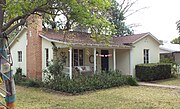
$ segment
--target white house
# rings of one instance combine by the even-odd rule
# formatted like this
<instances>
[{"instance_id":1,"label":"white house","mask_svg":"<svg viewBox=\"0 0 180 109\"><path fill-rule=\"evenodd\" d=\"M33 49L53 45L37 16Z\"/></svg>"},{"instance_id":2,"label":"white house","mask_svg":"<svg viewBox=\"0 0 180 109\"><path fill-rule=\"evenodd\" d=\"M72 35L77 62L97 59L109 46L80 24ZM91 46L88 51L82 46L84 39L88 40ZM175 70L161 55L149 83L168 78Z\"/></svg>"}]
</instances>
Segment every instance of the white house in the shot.
<instances>
[{"instance_id":1,"label":"white house","mask_svg":"<svg viewBox=\"0 0 180 109\"><path fill-rule=\"evenodd\" d=\"M10 45L11 50L14 63L12 67L14 71L20 66L23 70L23 74L30 78L43 79L43 75L42 70L48 66L48 62L58 57L65 56L67 57L66 62L66 66L69 70L70 79L72 78L73 72L73 67L84 66L88 66L92 69L94 73L99 72L102 70L117 70L122 71L123 74L130 75L134 76L135 72L135 65L143 63L155 63L159 62L159 47L160 43L159 40L150 33L134 34L136 35L121 37L114 37L111 39L109 44L97 42L92 40L90 34L86 33L74 32L67 32L65 33L52 30L42 30L42 21L40 17L35 15L28 18L28 27L23 28L21 32L17 35Z\"/></svg>"}]
</instances>

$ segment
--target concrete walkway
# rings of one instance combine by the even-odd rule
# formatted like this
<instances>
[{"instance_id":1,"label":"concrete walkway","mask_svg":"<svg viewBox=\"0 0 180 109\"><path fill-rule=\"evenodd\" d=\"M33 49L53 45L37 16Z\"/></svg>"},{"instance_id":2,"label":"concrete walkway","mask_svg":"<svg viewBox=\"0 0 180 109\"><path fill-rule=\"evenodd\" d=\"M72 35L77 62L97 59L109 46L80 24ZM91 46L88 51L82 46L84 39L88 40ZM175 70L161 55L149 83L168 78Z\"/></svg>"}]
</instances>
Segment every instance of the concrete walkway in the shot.
<instances>
[{"instance_id":1,"label":"concrete walkway","mask_svg":"<svg viewBox=\"0 0 180 109\"><path fill-rule=\"evenodd\" d=\"M156 87L167 88L172 89L176 89L180 90L180 86L178 86L166 85L156 84L143 82L142 82L137 83L141 86L145 86Z\"/></svg>"}]
</instances>

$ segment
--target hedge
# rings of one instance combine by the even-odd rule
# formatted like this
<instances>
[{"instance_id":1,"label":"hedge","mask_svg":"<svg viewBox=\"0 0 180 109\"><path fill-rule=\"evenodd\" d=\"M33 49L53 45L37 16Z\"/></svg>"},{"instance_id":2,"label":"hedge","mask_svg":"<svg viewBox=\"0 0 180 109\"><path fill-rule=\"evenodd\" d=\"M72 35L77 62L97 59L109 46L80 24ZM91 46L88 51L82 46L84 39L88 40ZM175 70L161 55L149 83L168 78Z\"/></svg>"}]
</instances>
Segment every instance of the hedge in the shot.
<instances>
[{"instance_id":1,"label":"hedge","mask_svg":"<svg viewBox=\"0 0 180 109\"><path fill-rule=\"evenodd\" d=\"M149 64L142 64L136 65L135 69L136 71L136 76L138 80L143 81L150 81L157 80L166 79L171 77L171 64L165 63L153 63Z\"/></svg>"},{"instance_id":2,"label":"hedge","mask_svg":"<svg viewBox=\"0 0 180 109\"><path fill-rule=\"evenodd\" d=\"M15 81L16 84L29 87L43 87L54 90L64 92L73 94L80 93L87 91L97 90L100 89L104 89L126 85L136 86L138 85L136 79L130 76L126 76L119 73L121 72L108 71L110 72L99 73L101 74L96 74L89 76L85 76L81 75L77 76L71 80L70 81L69 77L63 76L58 77L55 79L51 79L47 81L41 82L43 81L33 80L22 78L23 75L18 73L16 73L14 77Z\"/></svg>"},{"instance_id":3,"label":"hedge","mask_svg":"<svg viewBox=\"0 0 180 109\"><path fill-rule=\"evenodd\" d=\"M120 75L122 74L115 72L111 72L113 73L106 73L96 74L92 76L79 76L71 80L68 78L61 77L57 80L51 80L46 83L46 88L49 88L55 90L69 93L73 94L80 93L87 91L97 90L102 89L106 89L108 88L121 86L126 85L130 85L134 86L138 85L136 79L131 77L132 76L128 76Z\"/></svg>"}]
</instances>

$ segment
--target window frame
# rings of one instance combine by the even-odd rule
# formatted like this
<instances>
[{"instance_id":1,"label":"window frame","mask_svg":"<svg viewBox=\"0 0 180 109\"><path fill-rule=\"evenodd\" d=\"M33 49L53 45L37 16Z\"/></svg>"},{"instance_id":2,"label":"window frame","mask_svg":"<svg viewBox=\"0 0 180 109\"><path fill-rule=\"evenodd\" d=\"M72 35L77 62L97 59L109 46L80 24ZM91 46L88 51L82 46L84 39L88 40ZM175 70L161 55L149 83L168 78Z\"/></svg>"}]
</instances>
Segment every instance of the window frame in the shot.
<instances>
[{"instance_id":1,"label":"window frame","mask_svg":"<svg viewBox=\"0 0 180 109\"><path fill-rule=\"evenodd\" d=\"M149 49L144 49L143 51L144 55L143 53L144 59L144 64L148 64L149 62Z\"/></svg>"},{"instance_id":2,"label":"window frame","mask_svg":"<svg viewBox=\"0 0 180 109\"><path fill-rule=\"evenodd\" d=\"M18 62L22 62L22 51L18 51Z\"/></svg>"},{"instance_id":3,"label":"window frame","mask_svg":"<svg viewBox=\"0 0 180 109\"><path fill-rule=\"evenodd\" d=\"M82 49L73 49L73 55L72 60L73 58L72 62L73 60L73 66L83 66L84 64L84 50Z\"/></svg>"}]
</instances>

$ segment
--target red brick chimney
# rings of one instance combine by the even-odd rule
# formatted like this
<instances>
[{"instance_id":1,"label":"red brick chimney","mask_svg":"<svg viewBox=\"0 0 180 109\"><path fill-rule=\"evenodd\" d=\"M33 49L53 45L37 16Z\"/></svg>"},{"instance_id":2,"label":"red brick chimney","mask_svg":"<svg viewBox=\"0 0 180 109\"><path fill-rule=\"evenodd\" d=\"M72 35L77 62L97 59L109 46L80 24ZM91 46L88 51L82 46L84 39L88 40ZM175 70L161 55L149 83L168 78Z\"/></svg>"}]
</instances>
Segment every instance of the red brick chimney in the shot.
<instances>
[{"instance_id":1,"label":"red brick chimney","mask_svg":"<svg viewBox=\"0 0 180 109\"><path fill-rule=\"evenodd\" d=\"M27 76L28 78L42 80L42 40L40 36L39 38L39 34L42 30L42 16L34 14L35 15L31 15L27 20L27 47L26 51L27 53L26 57L27 61Z\"/></svg>"}]
</instances>

